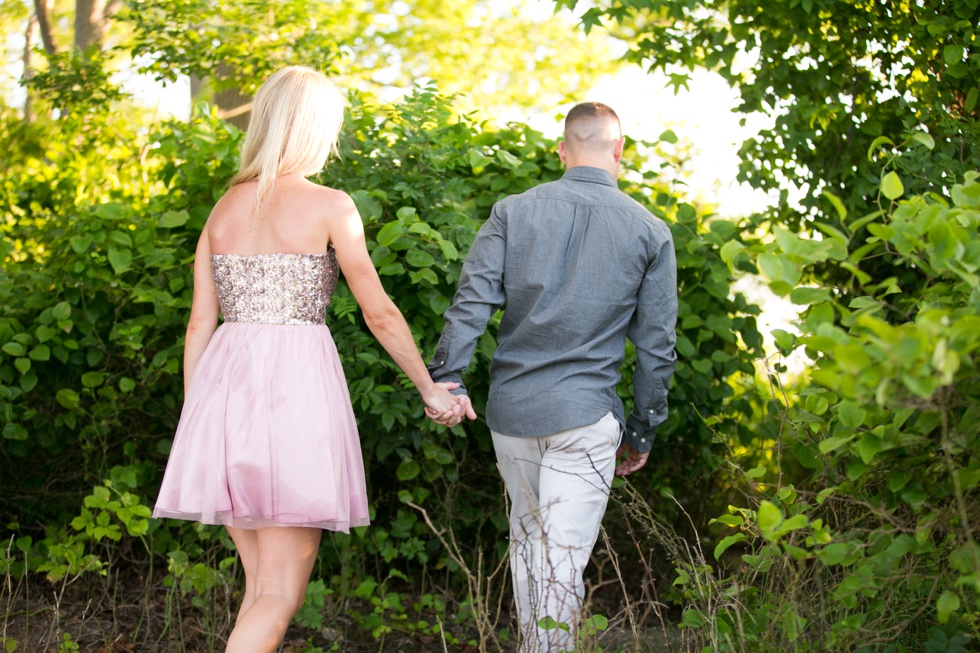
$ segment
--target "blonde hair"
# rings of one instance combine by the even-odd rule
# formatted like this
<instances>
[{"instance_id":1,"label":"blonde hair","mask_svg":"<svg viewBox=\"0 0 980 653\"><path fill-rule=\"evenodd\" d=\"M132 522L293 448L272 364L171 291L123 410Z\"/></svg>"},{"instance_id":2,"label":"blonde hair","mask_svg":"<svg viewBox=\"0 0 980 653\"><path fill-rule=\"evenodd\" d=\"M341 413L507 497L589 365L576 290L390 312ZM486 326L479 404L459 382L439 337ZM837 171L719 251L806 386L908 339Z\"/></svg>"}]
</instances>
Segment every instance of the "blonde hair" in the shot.
<instances>
[{"instance_id":1,"label":"blonde hair","mask_svg":"<svg viewBox=\"0 0 980 653\"><path fill-rule=\"evenodd\" d=\"M255 97L249 126L242 149L239 172L230 181L231 186L258 179L257 208L278 177L290 174L313 175L324 168L330 155L337 152L337 142L346 104L345 96L321 73L305 66L289 66L276 72L263 83Z\"/></svg>"}]
</instances>

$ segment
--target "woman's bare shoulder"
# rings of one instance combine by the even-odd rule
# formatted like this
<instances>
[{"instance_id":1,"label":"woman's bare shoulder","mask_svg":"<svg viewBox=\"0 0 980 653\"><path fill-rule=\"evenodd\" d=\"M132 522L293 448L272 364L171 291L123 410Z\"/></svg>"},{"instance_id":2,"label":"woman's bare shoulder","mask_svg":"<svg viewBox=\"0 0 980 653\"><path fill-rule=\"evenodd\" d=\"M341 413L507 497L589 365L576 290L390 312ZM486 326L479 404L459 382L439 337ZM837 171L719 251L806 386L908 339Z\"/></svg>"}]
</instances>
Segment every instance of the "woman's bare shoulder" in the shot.
<instances>
[{"instance_id":1,"label":"woman's bare shoulder","mask_svg":"<svg viewBox=\"0 0 980 653\"><path fill-rule=\"evenodd\" d=\"M319 201L330 208L337 209L354 206L354 202L347 192L334 188L315 184L311 184L311 192L316 194Z\"/></svg>"},{"instance_id":2,"label":"woman's bare shoulder","mask_svg":"<svg viewBox=\"0 0 980 653\"><path fill-rule=\"evenodd\" d=\"M212 219L229 213L233 214L240 213L247 210L251 210L254 205L255 199L255 190L256 186L255 182L245 182L231 187L219 198L212 209L211 214Z\"/></svg>"}]
</instances>

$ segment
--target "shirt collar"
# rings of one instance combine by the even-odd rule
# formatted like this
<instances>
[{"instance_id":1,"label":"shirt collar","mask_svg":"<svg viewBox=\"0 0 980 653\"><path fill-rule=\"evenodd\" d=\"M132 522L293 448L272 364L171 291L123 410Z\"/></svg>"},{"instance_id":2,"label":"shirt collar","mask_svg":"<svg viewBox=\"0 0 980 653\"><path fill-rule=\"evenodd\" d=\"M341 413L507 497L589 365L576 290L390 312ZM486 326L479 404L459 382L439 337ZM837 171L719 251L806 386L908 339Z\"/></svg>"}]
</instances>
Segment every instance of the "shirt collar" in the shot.
<instances>
[{"instance_id":1,"label":"shirt collar","mask_svg":"<svg viewBox=\"0 0 980 653\"><path fill-rule=\"evenodd\" d=\"M616 179L612 174L605 170L599 168L587 166L576 166L566 170L562 178L570 180L588 182L617 187Z\"/></svg>"}]
</instances>

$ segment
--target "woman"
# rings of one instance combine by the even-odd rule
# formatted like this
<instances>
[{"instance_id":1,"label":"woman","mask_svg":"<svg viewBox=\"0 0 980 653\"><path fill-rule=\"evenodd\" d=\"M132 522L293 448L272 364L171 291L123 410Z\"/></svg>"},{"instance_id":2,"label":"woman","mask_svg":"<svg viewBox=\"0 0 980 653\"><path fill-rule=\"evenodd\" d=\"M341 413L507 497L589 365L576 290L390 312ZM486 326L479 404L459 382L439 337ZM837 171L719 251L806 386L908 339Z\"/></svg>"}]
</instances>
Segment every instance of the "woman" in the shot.
<instances>
[{"instance_id":1,"label":"woman","mask_svg":"<svg viewBox=\"0 0 980 653\"><path fill-rule=\"evenodd\" d=\"M257 93L237 175L212 212L196 247L193 302L185 342L184 367L185 401L154 515L225 525L237 547L246 577L246 591L226 650L235 653L276 650L294 614L302 605L323 528L344 531L369 522L364 477L358 437L344 375L324 316L340 270L362 310L368 327L419 390L429 415L451 425L460 422L462 411L448 390L457 386L432 383L403 317L385 293L366 249L362 222L348 194L314 184L305 178L321 171L336 145L346 102L324 75L306 67L288 67L270 76ZM220 310L225 322L216 329Z\"/></svg>"}]
</instances>

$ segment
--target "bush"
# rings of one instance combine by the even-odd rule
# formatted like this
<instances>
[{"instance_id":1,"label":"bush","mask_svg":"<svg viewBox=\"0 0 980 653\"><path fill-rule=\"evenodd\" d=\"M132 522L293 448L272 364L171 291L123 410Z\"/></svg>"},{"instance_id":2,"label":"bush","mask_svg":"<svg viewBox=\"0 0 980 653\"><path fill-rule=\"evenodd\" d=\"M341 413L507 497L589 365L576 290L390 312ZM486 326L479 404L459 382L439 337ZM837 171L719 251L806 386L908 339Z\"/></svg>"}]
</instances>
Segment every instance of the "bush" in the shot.
<instances>
[{"instance_id":1,"label":"bush","mask_svg":"<svg viewBox=\"0 0 980 653\"><path fill-rule=\"evenodd\" d=\"M970 638L980 636L980 547L977 543L977 489L980 482L977 357L980 346L980 175L968 172L964 181L949 188L950 203L935 194L902 199L901 181L893 172L883 176L880 208L846 223L847 233L832 231L823 240L802 238L777 228L774 243L726 251L730 264L744 257L756 260L772 289L806 308L796 334L775 332L783 356L800 349L813 365L798 389L770 407L769 419L782 425L774 454L777 464L791 460L810 471L793 485L783 477L751 487L748 504L732 507L715 521L726 527L712 554L727 571L719 572L702 557L681 563L678 581L690 603L683 622L702 632L712 651L774 650L793 651L965 651ZM839 289L812 285L815 268L829 264L850 272L850 284ZM861 269L865 260L889 259L896 276L874 283ZM914 277L906 287L896 278Z\"/></svg>"}]
</instances>

